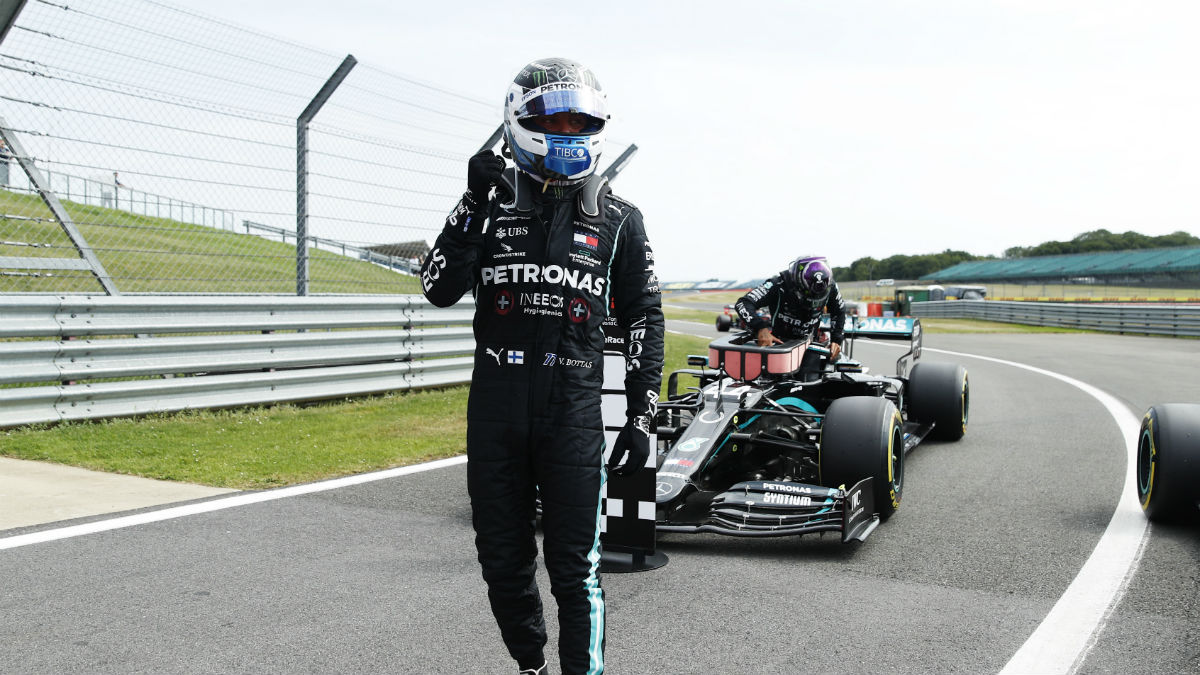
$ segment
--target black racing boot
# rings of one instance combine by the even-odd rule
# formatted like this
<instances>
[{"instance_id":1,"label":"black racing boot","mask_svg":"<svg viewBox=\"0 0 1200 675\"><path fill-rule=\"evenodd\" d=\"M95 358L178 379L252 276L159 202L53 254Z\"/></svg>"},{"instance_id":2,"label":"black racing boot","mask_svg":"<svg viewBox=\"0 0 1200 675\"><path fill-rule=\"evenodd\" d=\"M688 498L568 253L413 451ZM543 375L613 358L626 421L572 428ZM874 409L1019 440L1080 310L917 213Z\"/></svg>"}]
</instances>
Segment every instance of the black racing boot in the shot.
<instances>
[{"instance_id":1,"label":"black racing boot","mask_svg":"<svg viewBox=\"0 0 1200 675\"><path fill-rule=\"evenodd\" d=\"M544 660L541 665L537 667L524 668L520 670L518 675L549 675L547 663Z\"/></svg>"}]
</instances>

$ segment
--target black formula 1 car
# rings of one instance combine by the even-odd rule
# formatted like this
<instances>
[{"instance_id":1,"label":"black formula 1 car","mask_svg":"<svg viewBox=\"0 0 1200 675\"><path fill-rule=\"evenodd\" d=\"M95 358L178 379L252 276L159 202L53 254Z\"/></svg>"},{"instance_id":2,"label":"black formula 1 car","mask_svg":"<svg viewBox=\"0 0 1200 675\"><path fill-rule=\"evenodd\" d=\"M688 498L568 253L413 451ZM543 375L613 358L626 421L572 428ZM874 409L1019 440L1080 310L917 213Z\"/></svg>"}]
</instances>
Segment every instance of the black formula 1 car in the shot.
<instances>
[{"instance_id":1,"label":"black formula 1 car","mask_svg":"<svg viewBox=\"0 0 1200 675\"><path fill-rule=\"evenodd\" d=\"M918 318L865 317L848 319L842 358L830 364L828 346L799 341L759 348L748 333L736 333L710 342L708 357L689 356L689 368L669 374L666 400L660 401L657 422L656 528L660 532L689 533L709 532L744 537L796 535L829 531L841 532L842 541L863 540L898 509L903 496L905 455L925 438L957 440L966 433L970 392L966 370L957 364L921 362L921 328ZM874 375L852 356L855 337L910 340L910 349L897 360L895 376ZM697 377L700 386L679 393L680 376Z\"/></svg>"},{"instance_id":2,"label":"black formula 1 car","mask_svg":"<svg viewBox=\"0 0 1200 675\"><path fill-rule=\"evenodd\" d=\"M1200 408L1200 404L1170 403L1151 407L1143 416L1138 438L1137 485L1138 497L1145 514L1152 521L1167 522L1200 519Z\"/></svg>"}]
</instances>

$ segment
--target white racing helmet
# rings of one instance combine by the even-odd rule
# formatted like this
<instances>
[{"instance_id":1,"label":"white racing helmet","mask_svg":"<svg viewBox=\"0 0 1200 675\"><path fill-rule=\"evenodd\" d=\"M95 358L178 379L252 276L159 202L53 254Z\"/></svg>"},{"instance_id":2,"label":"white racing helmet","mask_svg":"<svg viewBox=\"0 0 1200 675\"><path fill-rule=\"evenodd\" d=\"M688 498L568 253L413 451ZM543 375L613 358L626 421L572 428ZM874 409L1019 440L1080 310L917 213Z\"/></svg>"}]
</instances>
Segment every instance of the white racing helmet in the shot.
<instances>
[{"instance_id":1,"label":"white racing helmet","mask_svg":"<svg viewBox=\"0 0 1200 675\"><path fill-rule=\"evenodd\" d=\"M571 60L560 58L547 58L528 63L514 79L507 92L504 109L504 137L513 160L517 167L540 182L552 181L568 184L578 183L594 173L602 150L606 124L608 119L606 98L597 79L589 69ZM579 133L555 133L544 130L532 120L538 116L555 114L561 112L582 113L589 121Z\"/></svg>"}]
</instances>

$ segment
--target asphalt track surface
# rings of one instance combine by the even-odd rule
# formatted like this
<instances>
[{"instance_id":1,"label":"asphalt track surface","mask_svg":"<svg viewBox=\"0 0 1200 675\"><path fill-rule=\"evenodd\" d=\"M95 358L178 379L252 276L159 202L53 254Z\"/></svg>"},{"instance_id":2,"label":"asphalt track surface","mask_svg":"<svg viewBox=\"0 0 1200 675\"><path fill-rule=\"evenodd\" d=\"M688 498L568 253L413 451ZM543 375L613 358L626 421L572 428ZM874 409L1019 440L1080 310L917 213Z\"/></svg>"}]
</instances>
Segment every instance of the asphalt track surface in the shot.
<instances>
[{"instance_id":1,"label":"asphalt track surface","mask_svg":"<svg viewBox=\"0 0 1200 675\"><path fill-rule=\"evenodd\" d=\"M959 443L924 443L908 456L903 508L862 544L842 545L834 536L753 540L708 536L663 535L657 545L671 560L659 571L604 576L608 605L608 673L1001 672L1049 614L1098 544L1123 494L1128 442L1111 415L1094 397L1062 380L990 360L943 354L943 350L1013 361L1059 373L1109 392L1136 417L1155 402L1200 401L1200 351L1194 341L1086 334L926 335L927 360L955 360L968 368L971 382L971 428ZM442 468L0 550L0 671L19 673L377 672L400 673L514 673L487 607L472 540L463 463ZM1152 526L1140 545L1140 559L1073 672L1200 672L1200 528ZM855 353L876 371L891 372L897 350L889 345L860 342ZM108 520L100 517L0 532L0 540ZM669 322L672 329L709 335L704 325ZM546 577L539 572L549 618L555 612ZM555 663L553 619L548 657Z\"/></svg>"}]
</instances>

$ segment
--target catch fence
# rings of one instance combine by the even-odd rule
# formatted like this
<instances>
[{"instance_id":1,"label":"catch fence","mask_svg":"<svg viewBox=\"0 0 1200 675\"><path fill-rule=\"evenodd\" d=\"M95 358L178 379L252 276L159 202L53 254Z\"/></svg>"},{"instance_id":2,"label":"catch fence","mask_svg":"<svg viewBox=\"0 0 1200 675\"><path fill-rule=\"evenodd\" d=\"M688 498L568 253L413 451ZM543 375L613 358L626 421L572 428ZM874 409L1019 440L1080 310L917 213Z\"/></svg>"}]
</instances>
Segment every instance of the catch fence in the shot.
<instances>
[{"instance_id":1,"label":"catch fence","mask_svg":"<svg viewBox=\"0 0 1200 675\"><path fill-rule=\"evenodd\" d=\"M989 301L957 301L912 302L912 315L924 318L968 318L999 322L1081 329L1140 335L1159 335L1177 337L1200 337L1200 305L1139 305L1129 304L1111 305L1033 302Z\"/></svg>"},{"instance_id":2,"label":"catch fence","mask_svg":"<svg viewBox=\"0 0 1200 675\"><path fill-rule=\"evenodd\" d=\"M465 187L465 162L498 127L505 82L477 97L263 33L163 0L28 0L23 3L0 3L0 21L14 19L0 43L0 134L7 148L0 156L0 250L0 293L402 294L420 292L412 271ZM613 162L629 144L610 140L603 157ZM291 231L289 238L260 235Z\"/></svg>"}]
</instances>

